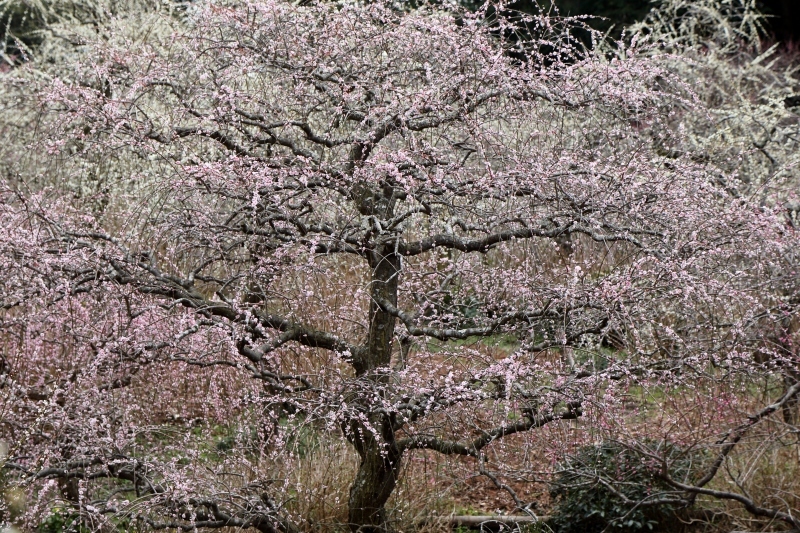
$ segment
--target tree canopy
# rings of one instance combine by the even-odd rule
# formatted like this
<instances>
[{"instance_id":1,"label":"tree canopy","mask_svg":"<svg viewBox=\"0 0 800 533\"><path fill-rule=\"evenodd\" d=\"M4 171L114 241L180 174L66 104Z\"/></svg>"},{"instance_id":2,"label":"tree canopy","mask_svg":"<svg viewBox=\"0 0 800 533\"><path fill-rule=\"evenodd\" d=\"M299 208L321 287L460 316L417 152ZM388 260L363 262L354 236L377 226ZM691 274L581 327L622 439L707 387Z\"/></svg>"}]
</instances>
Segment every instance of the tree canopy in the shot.
<instances>
[{"instance_id":1,"label":"tree canopy","mask_svg":"<svg viewBox=\"0 0 800 533\"><path fill-rule=\"evenodd\" d=\"M578 20L551 15L520 16L488 4L474 13L452 6L405 9L389 3L232 1L103 12L90 24L55 23L38 59L7 73L3 100L13 118L2 123L27 149L6 150L0 202L0 329L3 344L2 431L10 446L4 469L33 501L19 520L32 529L56 506L72 508L83 527L100 530L136 523L149 529L243 528L289 532L309 526L289 502L303 487L276 473L304 459L295 445L302 431L323 431L346 440L358 456L345 522L356 532L392 530L386 505L409 457L420 450L475 458L480 473L502 485L488 466L488 451L509 439L535 439L543 428L570 420L647 450L666 489L646 502L688 506L700 495L738 502L751 514L799 528L795 505L710 486L750 428L789 410L799 392L793 322L798 302L795 213L797 115L783 105L793 83L758 50L757 16L744 4L669 1L628 32L632 38L607 45L598 33L591 49L572 38ZM630 388L709 391L702 426L683 427L684 412L665 405L657 424L665 448L650 449L624 414ZM710 450L692 476L671 477L667 440ZM764 378L782 384L764 405L732 401L742 383ZM207 446L216 424L245 426L230 454L209 453ZM513 37L522 26L535 39L522 44ZM508 350L491 350L490 342L507 342ZM530 507L509 489L520 510Z\"/></svg>"}]
</instances>

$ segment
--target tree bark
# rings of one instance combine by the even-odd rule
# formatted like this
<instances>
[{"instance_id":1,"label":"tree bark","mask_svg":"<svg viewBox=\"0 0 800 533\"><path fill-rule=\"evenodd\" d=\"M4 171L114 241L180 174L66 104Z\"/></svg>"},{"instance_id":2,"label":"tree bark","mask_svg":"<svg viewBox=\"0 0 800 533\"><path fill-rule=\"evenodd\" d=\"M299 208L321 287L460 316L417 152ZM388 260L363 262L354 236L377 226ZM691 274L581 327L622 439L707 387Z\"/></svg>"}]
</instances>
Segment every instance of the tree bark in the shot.
<instances>
[{"instance_id":1,"label":"tree bark","mask_svg":"<svg viewBox=\"0 0 800 533\"><path fill-rule=\"evenodd\" d=\"M349 526L354 533L384 533L390 529L387 523L385 505L396 485L402 453L396 443L394 435L394 421L391 415L383 412L376 413L374 401L369 398L361 398L362 415L370 422L366 425L363 419L352 419L348 428L348 438L360 455L361 464L350 490L349 507ZM367 382L367 391L385 397L390 386L389 375L396 318L383 310L374 302L382 300L390 301L396 306L401 260L390 248L373 252L368 263L372 271L370 292L372 296L369 313L369 331L365 350L354 361L355 373Z\"/></svg>"},{"instance_id":2,"label":"tree bark","mask_svg":"<svg viewBox=\"0 0 800 533\"><path fill-rule=\"evenodd\" d=\"M361 456L361 463L350 490L349 507L349 523L351 531L355 533L385 533L391 529L387 522L385 504L395 488L401 462L401 454L391 437L389 443L368 433L356 446ZM385 420L385 427L389 425Z\"/></svg>"}]
</instances>

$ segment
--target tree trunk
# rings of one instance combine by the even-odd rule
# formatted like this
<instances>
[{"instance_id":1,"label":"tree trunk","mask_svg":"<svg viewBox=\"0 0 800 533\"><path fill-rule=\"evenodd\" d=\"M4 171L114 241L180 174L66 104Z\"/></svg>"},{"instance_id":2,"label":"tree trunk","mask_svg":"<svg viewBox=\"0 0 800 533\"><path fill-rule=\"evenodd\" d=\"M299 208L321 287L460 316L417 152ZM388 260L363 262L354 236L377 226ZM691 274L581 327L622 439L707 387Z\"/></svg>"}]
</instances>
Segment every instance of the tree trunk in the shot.
<instances>
[{"instance_id":1,"label":"tree trunk","mask_svg":"<svg viewBox=\"0 0 800 533\"><path fill-rule=\"evenodd\" d=\"M348 439L358 452L362 461L350 490L349 505L349 526L354 533L384 533L391 529L387 526L385 505L396 485L400 464L401 455L394 438L394 418L392 414L380 411L375 404L376 395L384 399L391 394L390 372L396 318L382 309L378 302L385 301L397 306L398 286L402 265L401 257L395 253L394 242L385 241L369 253L367 259L371 271L368 333L364 349L353 356L353 364L356 375L362 382L364 388L355 393L353 405L359 405L360 416L352 418L344 427ZM392 187L362 183L354 189L354 198L362 215L387 220L392 218L396 200ZM367 157L362 145L356 145L351 154L352 167Z\"/></svg>"},{"instance_id":2,"label":"tree trunk","mask_svg":"<svg viewBox=\"0 0 800 533\"><path fill-rule=\"evenodd\" d=\"M368 438L369 444L360 450L362 458L357 474L350 490L349 507L349 521L350 529L355 533L385 533L390 530L386 520L385 504L395 488L400 466L400 454L394 445L382 445L376 439Z\"/></svg>"},{"instance_id":3,"label":"tree trunk","mask_svg":"<svg viewBox=\"0 0 800 533\"><path fill-rule=\"evenodd\" d=\"M389 249L375 255L369 260L372 271L371 289L372 301L369 312L369 332L365 351L353 361L357 376L366 381L366 390L370 391L358 401L363 409L362 413L369 421L368 426L362 419L356 418L350 421L347 433L349 439L360 455L361 463L350 491L349 506L349 526L354 533L385 533L390 529L386 521L385 504L395 488L400 466L401 454L395 442L392 415L375 412L374 395L384 397L391 393L389 375L391 367L392 348L396 318L382 310L376 301L384 300L396 305L401 259Z\"/></svg>"}]
</instances>

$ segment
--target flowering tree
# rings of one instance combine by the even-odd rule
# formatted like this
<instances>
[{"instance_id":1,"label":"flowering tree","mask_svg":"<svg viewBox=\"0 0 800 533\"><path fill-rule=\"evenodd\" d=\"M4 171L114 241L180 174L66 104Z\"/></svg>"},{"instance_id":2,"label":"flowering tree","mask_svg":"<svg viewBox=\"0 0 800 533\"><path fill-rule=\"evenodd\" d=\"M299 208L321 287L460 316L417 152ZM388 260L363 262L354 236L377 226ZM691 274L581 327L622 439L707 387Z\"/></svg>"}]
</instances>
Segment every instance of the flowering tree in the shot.
<instances>
[{"instance_id":1,"label":"flowering tree","mask_svg":"<svg viewBox=\"0 0 800 533\"><path fill-rule=\"evenodd\" d=\"M623 404L620 392L633 382L672 387L723 368L725 376L745 376L768 366L784 369L794 355L764 346L763 326L773 313L794 310L794 232L784 216L781 195L749 196L740 168L718 165L699 138L695 118L711 112L673 66L681 61L647 41L585 51L569 36L570 21L544 16L523 21L536 38L524 47L504 39L520 21L425 8L405 13L386 5L328 4L301 6L269 0L195 4L178 20L161 15L136 28L112 18L98 35L80 41L81 59L45 79L16 75L40 98L41 122L49 128L39 146L49 154L39 172L63 176L61 183L41 187L35 175L12 174L2 182L2 300L4 428L12 445L4 468L37 495L26 515L35 522L57 495L79 512L83 523L100 529L125 516L155 529L237 526L293 532L298 519L285 509L287 487L269 476L270 465L293 460L290 443L301 426L342 433L361 459L350 490L348 523L355 532L390 529L385 508L408 454L422 449L477 458L481 472L502 485L485 467L487 450L498 441L571 418L608 430ZM229 423L249 419L248 451L211 458L204 446L213 428L201 420ZM729 448L697 484L673 478L669 502L688 502L715 476ZM175 421L201 417L198 430L164 434L165 413ZM792 512L748 502L747 508L798 527ZM755 422L788 404L800 389L794 381ZM491 343L506 342L508 350L491 350ZM734 414L718 422L737 427ZM14 172L25 172L21 154Z\"/></svg>"}]
</instances>

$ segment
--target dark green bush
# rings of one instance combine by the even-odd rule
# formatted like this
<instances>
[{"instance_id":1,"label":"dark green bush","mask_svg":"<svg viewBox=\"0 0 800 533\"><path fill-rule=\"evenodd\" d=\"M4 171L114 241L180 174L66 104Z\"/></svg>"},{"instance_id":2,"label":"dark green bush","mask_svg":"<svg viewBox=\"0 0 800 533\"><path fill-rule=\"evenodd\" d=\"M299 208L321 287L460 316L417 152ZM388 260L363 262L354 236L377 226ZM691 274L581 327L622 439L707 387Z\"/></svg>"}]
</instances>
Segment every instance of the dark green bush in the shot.
<instances>
[{"instance_id":1,"label":"dark green bush","mask_svg":"<svg viewBox=\"0 0 800 533\"><path fill-rule=\"evenodd\" d=\"M584 447L563 462L550 487L550 494L556 505L549 524L557 533L599 533L603 531L618 533L631 533L668 528L677 523L676 517L677 505L671 504L638 506L629 502L643 502L677 497L672 490L657 474L661 467L658 461L635 450L615 442L608 442ZM661 445L659 454L666 457L672 477L682 479L690 472L692 456L681 452L677 447ZM655 443L645 443L651 449L656 448ZM629 503L613 492L625 495Z\"/></svg>"},{"instance_id":2,"label":"dark green bush","mask_svg":"<svg viewBox=\"0 0 800 533\"><path fill-rule=\"evenodd\" d=\"M88 533L89 531L81 522L79 516L75 513L64 510L56 510L45 519L37 528L37 533Z\"/></svg>"}]
</instances>

